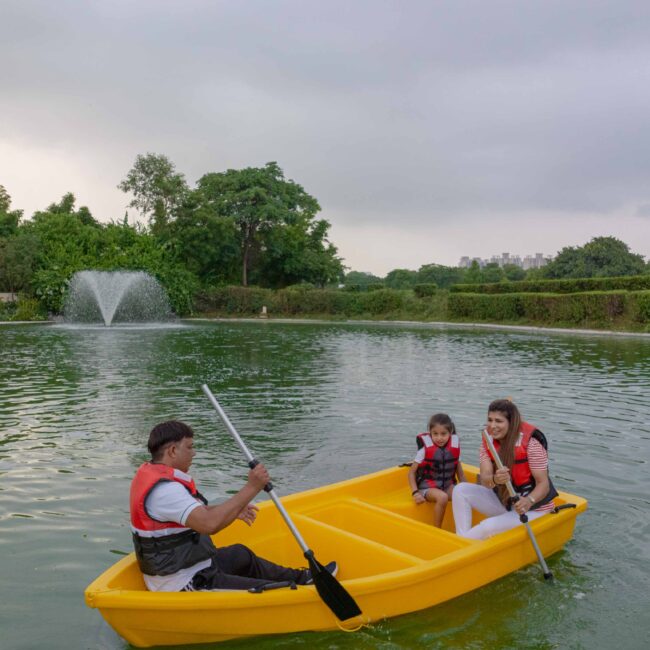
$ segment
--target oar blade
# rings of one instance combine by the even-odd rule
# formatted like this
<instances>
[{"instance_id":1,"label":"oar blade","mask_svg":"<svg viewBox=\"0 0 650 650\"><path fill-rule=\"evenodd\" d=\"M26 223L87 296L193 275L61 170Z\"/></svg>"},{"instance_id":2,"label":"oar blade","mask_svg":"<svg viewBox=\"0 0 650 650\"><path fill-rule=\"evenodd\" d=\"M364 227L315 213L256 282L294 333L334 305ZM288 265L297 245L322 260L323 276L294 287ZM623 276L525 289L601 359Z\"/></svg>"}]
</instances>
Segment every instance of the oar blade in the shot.
<instances>
[{"instance_id":1,"label":"oar blade","mask_svg":"<svg viewBox=\"0 0 650 650\"><path fill-rule=\"evenodd\" d=\"M361 610L354 599L328 570L316 560L311 550L304 553L309 565L312 576L313 582L319 595L323 601L337 617L339 620L344 621L361 614Z\"/></svg>"}]
</instances>

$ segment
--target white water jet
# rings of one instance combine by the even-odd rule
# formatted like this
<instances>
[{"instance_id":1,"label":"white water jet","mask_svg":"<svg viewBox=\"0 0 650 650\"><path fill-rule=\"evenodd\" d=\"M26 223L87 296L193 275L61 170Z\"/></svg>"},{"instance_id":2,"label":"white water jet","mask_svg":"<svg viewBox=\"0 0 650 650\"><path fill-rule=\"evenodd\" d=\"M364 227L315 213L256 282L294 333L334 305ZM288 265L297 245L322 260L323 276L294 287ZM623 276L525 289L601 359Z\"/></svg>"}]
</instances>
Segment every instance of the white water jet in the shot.
<instances>
[{"instance_id":1,"label":"white water jet","mask_svg":"<svg viewBox=\"0 0 650 650\"><path fill-rule=\"evenodd\" d=\"M165 322L173 318L166 293L157 280L147 273L140 271L82 271L75 273L71 281L64 309L64 318L66 322L80 322L85 323L102 321L107 328L114 322Z\"/></svg>"}]
</instances>

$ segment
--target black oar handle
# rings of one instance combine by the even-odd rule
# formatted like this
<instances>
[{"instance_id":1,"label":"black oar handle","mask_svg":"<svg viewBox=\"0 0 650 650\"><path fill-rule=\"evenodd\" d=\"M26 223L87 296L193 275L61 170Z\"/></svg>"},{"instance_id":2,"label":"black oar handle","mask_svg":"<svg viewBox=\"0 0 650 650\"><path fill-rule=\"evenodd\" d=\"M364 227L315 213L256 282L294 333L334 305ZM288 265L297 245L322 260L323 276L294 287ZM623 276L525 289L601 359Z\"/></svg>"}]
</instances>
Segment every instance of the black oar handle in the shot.
<instances>
[{"instance_id":1,"label":"black oar handle","mask_svg":"<svg viewBox=\"0 0 650 650\"><path fill-rule=\"evenodd\" d=\"M260 463L261 462L254 458L252 460L248 462L248 465L250 469L254 469L256 466L260 464ZM264 487L263 489L268 493L270 493L274 488L273 484L269 481Z\"/></svg>"}]
</instances>

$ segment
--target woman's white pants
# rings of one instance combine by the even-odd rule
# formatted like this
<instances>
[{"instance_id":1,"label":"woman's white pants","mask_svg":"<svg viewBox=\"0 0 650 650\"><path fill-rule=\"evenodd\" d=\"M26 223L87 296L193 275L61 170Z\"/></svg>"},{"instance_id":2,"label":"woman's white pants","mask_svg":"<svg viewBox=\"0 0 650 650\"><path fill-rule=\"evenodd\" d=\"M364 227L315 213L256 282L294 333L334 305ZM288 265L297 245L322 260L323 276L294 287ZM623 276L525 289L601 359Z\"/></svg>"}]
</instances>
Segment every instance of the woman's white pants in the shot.
<instances>
[{"instance_id":1,"label":"woman's white pants","mask_svg":"<svg viewBox=\"0 0 650 650\"><path fill-rule=\"evenodd\" d=\"M453 492L452 503L456 532L459 536L471 539L482 540L515 527L521 523L518 515L514 510L508 511L501 502L493 490L477 484L463 482L456 485ZM472 508L485 515L487 518L472 528ZM530 522L548 513L531 510L526 513Z\"/></svg>"}]
</instances>

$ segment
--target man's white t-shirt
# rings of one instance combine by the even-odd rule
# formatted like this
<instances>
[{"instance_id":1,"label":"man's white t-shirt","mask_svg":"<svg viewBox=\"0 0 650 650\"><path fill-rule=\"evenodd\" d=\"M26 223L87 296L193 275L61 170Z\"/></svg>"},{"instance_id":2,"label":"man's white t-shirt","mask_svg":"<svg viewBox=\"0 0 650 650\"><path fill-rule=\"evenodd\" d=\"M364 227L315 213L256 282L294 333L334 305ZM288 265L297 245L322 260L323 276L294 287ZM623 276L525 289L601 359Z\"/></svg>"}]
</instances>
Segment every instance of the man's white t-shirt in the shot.
<instances>
[{"instance_id":1,"label":"man's white t-shirt","mask_svg":"<svg viewBox=\"0 0 650 650\"><path fill-rule=\"evenodd\" d=\"M189 493L187 489L179 483L174 481L160 483L154 487L147 499L146 505L148 513L153 519L163 522L170 521L184 526L189 514L197 507L204 504ZM180 591L186 586L197 572L211 565L211 560L208 559L170 575L162 576L151 576L143 574L145 584L150 591ZM173 532L181 532L178 528Z\"/></svg>"}]
</instances>

